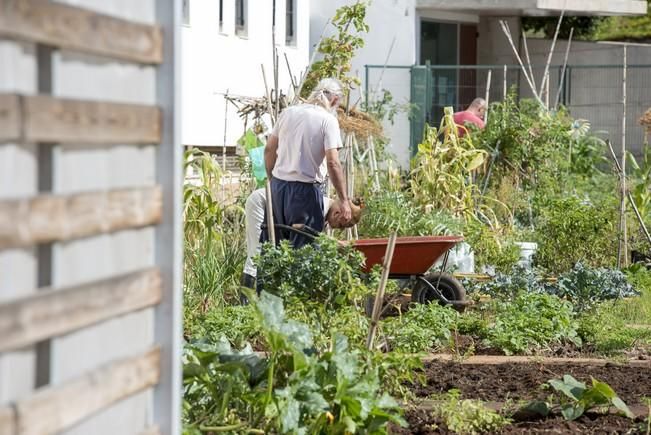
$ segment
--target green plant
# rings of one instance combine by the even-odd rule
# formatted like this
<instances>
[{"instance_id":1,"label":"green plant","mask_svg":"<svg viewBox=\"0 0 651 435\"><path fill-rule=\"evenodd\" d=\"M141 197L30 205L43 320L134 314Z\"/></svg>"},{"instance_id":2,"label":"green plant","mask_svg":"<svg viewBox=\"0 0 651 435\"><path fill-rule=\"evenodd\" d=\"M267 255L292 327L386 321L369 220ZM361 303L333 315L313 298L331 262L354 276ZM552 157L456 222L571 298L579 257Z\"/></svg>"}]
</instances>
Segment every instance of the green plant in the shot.
<instances>
[{"instance_id":1,"label":"green plant","mask_svg":"<svg viewBox=\"0 0 651 435\"><path fill-rule=\"evenodd\" d=\"M574 318L571 304L552 295L532 293L522 293L509 302L493 301L491 307L496 315L489 326L487 335L485 340L487 345L501 349L508 355L516 353L530 353L538 349L568 342L580 345L581 341L577 331L577 324Z\"/></svg>"},{"instance_id":2,"label":"green plant","mask_svg":"<svg viewBox=\"0 0 651 435\"><path fill-rule=\"evenodd\" d=\"M301 93L303 97L307 97L319 81L324 78L331 77L338 79L347 87L360 84L359 78L348 76L351 68L351 63L356 51L364 46L364 39L357 34L362 33L368 33L369 27L365 21L367 5L367 1L357 1L353 4L340 7L336 12L331 22L337 32L334 36L323 38L316 50L323 55L322 59L313 63L306 77ZM355 29L352 33L351 25Z\"/></svg>"},{"instance_id":3,"label":"green plant","mask_svg":"<svg viewBox=\"0 0 651 435\"><path fill-rule=\"evenodd\" d=\"M296 297L300 299L317 301L327 308L339 307L350 302L359 301L368 291L361 279L361 272L364 259L363 255L349 246L343 247L336 240L322 235L314 243L295 250L285 241L275 247L269 244L263 246L261 255L256 262L259 272L258 280L266 291L286 297Z\"/></svg>"},{"instance_id":4,"label":"green plant","mask_svg":"<svg viewBox=\"0 0 651 435\"><path fill-rule=\"evenodd\" d=\"M546 416L558 409L566 420L574 420L582 416L585 412L593 409L614 406L627 417L633 419L635 417L626 404L620 399L612 388L607 384L592 378L592 384L589 388L585 383L578 381L570 375L565 374L562 379L553 379L547 382L557 393L561 393L559 403L550 403L542 401L534 401L525 406L526 410L542 416Z\"/></svg>"},{"instance_id":5,"label":"green plant","mask_svg":"<svg viewBox=\"0 0 651 435\"><path fill-rule=\"evenodd\" d=\"M594 267L612 266L615 262L616 249L614 249L616 238L616 233L613 220L615 216L614 210L610 210L602 205L596 205L575 197L566 197L562 198L550 198L540 206L540 215L537 221L535 236L538 243L538 249L534 257L534 263L554 274L558 274L568 271L578 262Z\"/></svg>"},{"instance_id":6,"label":"green plant","mask_svg":"<svg viewBox=\"0 0 651 435\"><path fill-rule=\"evenodd\" d=\"M638 162L631 153L627 153L628 164L627 169L632 168L627 171L630 192L634 202L643 219L647 224L651 223L651 146L647 143L644 147L641 162Z\"/></svg>"},{"instance_id":7,"label":"green plant","mask_svg":"<svg viewBox=\"0 0 651 435\"><path fill-rule=\"evenodd\" d=\"M592 348L596 352L608 355L616 354L619 352L630 349L639 343L647 343L651 342L651 331L647 329L634 329L627 326L625 318L620 313L618 307L625 302L620 301L603 303L581 314L578 318L578 330L579 335L588 348Z\"/></svg>"},{"instance_id":8,"label":"green plant","mask_svg":"<svg viewBox=\"0 0 651 435\"><path fill-rule=\"evenodd\" d=\"M492 228L492 227L476 220L472 220L467 222L464 228L464 236L466 241L471 247L474 253L475 262L475 266L479 268L483 266L490 266L494 267L496 272L504 272L511 271L520 259L520 248L514 242L512 236L509 232L507 227Z\"/></svg>"},{"instance_id":9,"label":"green plant","mask_svg":"<svg viewBox=\"0 0 651 435\"><path fill-rule=\"evenodd\" d=\"M472 182L474 176L481 168L486 156L486 152L474 146L470 135L465 135L459 139L457 127L453 120L451 107L446 107L444 116L438 129L426 124L422 142L418 146L418 151L413 161L413 167L410 177L410 190L416 204L423 206L429 206L436 210L447 210L457 216L466 218L466 220L475 218L476 212L476 205L474 199L479 192L477 185Z\"/></svg>"},{"instance_id":10,"label":"green plant","mask_svg":"<svg viewBox=\"0 0 651 435\"><path fill-rule=\"evenodd\" d=\"M487 433L495 433L511 423L509 419L486 407L482 402L477 400L461 399L460 394L458 390L451 390L446 396L446 400L434 410L434 414L444 420L448 428L455 433L462 434L473 435Z\"/></svg>"},{"instance_id":11,"label":"green plant","mask_svg":"<svg viewBox=\"0 0 651 435\"><path fill-rule=\"evenodd\" d=\"M364 237L386 237L392 230L396 230L400 236L448 235L461 233L461 225L458 219L450 215L444 210L427 210L414 204L407 195L401 192L386 191L377 193L367 199L364 206L363 215L359 225L359 234Z\"/></svg>"},{"instance_id":12,"label":"green plant","mask_svg":"<svg viewBox=\"0 0 651 435\"><path fill-rule=\"evenodd\" d=\"M450 332L458 316L457 312L450 308L434 304L416 304L405 314L396 318L389 318L383 322L383 328L388 340L389 346L392 351L412 353L426 351L447 344L450 338Z\"/></svg>"},{"instance_id":13,"label":"green plant","mask_svg":"<svg viewBox=\"0 0 651 435\"><path fill-rule=\"evenodd\" d=\"M552 287L557 295L570 301L578 312L583 311L593 306L597 303L607 300L618 299L639 295L639 293L629 284L625 275L620 270L599 268L594 269L585 266L579 262L569 271L560 276L557 283Z\"/></svg>"},{"instance_id":14,"label":"green plant","mask_svg":"<svg viewBox=\"0 0 651 435\"><path fill-rule=\"evenodd\" d=\"M257 348L262 340L261 331L261 327L254 307L250 305L230 305L223 307L217 307L209 311L204 315L197 319L188 323L187 335L193 339L204 338L209 342L216 343L225 338L233 346L237 348L243 347L248 343Z\"/></svg>"},{"instance_id":15,"label":"green plant","mask_svg":"<svg viewBox=\"0 0 651 435\"><path fill-rule=\"evenodd\" d=\"M265 358L253 354L249 348L235 352L225 340L213 345L202 343L188 345L184 354L184 421L187 433L220 432L326 434L353 433L386 434L388 421L404 425L397 403L388 395L381 392L378 370L356 351L349 351L345 337L335 336L329 351L315 354L312 348L312 336L306 324L286 319L281 298L263 292L258 300L252 291L248 295L258 312L269 355Z\"/></svg>"}]
</instances>

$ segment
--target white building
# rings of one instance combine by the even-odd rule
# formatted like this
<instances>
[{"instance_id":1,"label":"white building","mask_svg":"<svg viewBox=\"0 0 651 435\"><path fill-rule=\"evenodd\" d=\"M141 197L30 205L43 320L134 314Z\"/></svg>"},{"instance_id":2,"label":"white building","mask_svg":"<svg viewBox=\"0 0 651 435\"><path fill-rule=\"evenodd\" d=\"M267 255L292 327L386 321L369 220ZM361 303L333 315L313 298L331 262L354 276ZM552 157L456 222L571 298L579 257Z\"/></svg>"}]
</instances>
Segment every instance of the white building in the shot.
<instances>
[{"instance_id":1,"label":"white building","mask_svg":"<svg viewBox=\"0 0 651 435\"><path fill-rule=\"evenodd\" d=\"M262 97L265 93L260 64L264 64L269 87L273 86L272 26L275 8L275 40L279 56L279 87L287 95L291 83L285 59L286 55L293 75L299 77L309 62L309 0L183 0L182 58L183 93L182 98L182 143L187 146L233 146L242 134L244 124L233 105L229 104L226 137L224 137L225 117L225 93L253 97Z\"/></svg>"},{"instance_id":2,"label":"white building","mask_svg":"<svg viewBox=\"0 0 651 435\"><path fill-rule=\"evenodd\" d=\"M364 37L365 45L353 60L352 72L357 72L362 80L362 93L388 88L396 101L411 102L420 97L418 89L411 86L411 65L423 65L428 61L433 65L516 64L509 44L499 26L499 19L507 20L517 45L521 31L520 17L524 15L559 15L564 10L567 15L638 15L647 13L647 2L638 0L607 1L602 0L373 0L367 10L367 21L371 32ZM473 73L465 74L452 69L449 73L440 72L435 79L432 107L439 110L444 104L459 106L461 101L476 97L479 78ZM422 131L422 124L413 126L405 114L401 114L392 125L385 125L386 131L392 142L391 149L403 167L408 166L411 137L416 129ZM311 45L315 45L327 20L342 5L351 4L353 0L311 0ZM437 87L445 88L450 81L459 89L456 94L435 91ZM402 69L392 68L382 71L381 66L385 64L406 66ZM466 86L466 95L462 95L464 78L473 82L472 86ZM366 65L377 65L369 70L368 84L366 80ZM494 76L494 83L502 80Z\"/></svg>"}]
</instances>

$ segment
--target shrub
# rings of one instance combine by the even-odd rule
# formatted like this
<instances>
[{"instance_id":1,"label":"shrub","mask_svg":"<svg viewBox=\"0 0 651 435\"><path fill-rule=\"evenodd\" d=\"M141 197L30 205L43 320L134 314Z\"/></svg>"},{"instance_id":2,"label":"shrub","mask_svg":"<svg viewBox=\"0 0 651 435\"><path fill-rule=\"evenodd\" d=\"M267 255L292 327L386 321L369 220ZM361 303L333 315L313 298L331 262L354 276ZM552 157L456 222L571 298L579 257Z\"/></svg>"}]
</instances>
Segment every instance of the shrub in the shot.
<instances>
[{"instance_id":1,"label":"shrub","mask_svg":"<svg viewBox=\"0 0 651 435\"><path fill-rule=\"evenodd\" d=\"M510 420L485 406L481 401L465 399L465 400L460 399L460 394L458 390L452 390L447 394L447 398L433 413L444 420L448 428L455 433L473 435L485 433L495 433L505 426L510 424Z\"/></svg>"},{"instance_id":2,"label":"shrub","mask_svg":"<svg viewBox=\"0 0 651 435\"><path fill-rule=\"evenodd\" d=\"M616 236L614 221L614 213L606 208L599 207L574 197L551 199L541 208L536 228L535 236L538 243L538 249L534 257L534 263L554 274L559 274L570 270L576 263L580 262L593 267L600 267L614 264L616 252L615 246Z\"/></svg>"},{"instance_id":3,"label":"shrub","mask_svg":"<svg viewBox=\"0 0 651 435\"><path fill-rule=\"evenodd\" d=\"M464 236L467 242L471 247L474 253L475 267L479 268L483 266L493 266L497 272L508 272L516 265L520 258L520 249L510 238L505 228L500 231L496 231L489 226L475 220L467 222L464 231Z\"/></svg>"}]
</instances>

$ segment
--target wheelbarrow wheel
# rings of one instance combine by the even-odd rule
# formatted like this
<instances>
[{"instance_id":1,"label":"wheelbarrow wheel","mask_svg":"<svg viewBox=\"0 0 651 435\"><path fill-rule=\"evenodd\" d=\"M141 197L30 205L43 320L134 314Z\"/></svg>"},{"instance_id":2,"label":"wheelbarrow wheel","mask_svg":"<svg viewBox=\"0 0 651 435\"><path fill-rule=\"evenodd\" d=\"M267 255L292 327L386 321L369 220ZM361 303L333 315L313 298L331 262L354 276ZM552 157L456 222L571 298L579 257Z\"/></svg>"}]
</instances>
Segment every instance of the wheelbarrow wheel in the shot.
<instances>
[{"instance_id":1,"label":"wheelbarrow wheel","mask_svg":"<svg viewBox=\"0 0 651 435\"><path fill-rule=\"evenodd\" d=\"M426 275L424 279L432 285L432 287L438 288L443 297L449 301L461 302L465 302L466 298L466 293L464 287L458 280L448 273L441 273L437 272ZM437 300L442 305L447 304L434 290L421 281L417 281L412 291L412 302L427 304ZM457 311L462 312L465 310L465 304L458 303L453 305Z\"/></svg>"}]
</instances>

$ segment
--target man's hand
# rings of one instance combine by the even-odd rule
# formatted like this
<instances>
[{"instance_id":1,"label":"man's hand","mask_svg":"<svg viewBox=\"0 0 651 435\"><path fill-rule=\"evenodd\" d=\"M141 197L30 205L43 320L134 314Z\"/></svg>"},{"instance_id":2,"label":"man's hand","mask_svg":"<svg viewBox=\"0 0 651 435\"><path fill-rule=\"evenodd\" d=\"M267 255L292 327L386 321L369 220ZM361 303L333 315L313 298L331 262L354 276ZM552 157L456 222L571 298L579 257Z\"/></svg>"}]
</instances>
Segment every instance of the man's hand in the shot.
<instances>
[{"instance_id":1,"label":"man's hand","mask_svg":"<svg viewBox=\"0 0 651 435\"><path fill-rule=\"evenodd\" d=\"M351 208L350 203L349 201L342 201L340 210L341 210L342 217L345 222L349 222L351 220L352 216L352 212Z\"/></svg>"}]
</instances>

